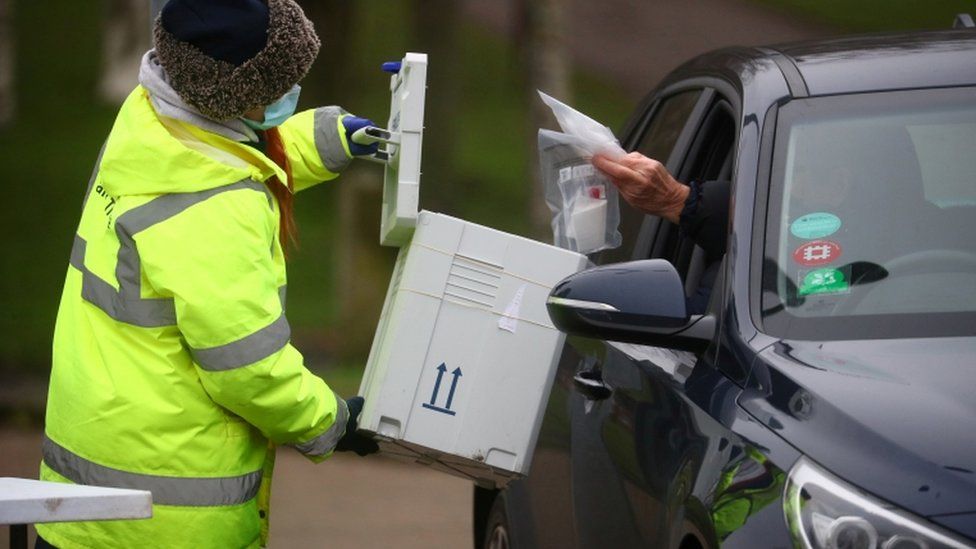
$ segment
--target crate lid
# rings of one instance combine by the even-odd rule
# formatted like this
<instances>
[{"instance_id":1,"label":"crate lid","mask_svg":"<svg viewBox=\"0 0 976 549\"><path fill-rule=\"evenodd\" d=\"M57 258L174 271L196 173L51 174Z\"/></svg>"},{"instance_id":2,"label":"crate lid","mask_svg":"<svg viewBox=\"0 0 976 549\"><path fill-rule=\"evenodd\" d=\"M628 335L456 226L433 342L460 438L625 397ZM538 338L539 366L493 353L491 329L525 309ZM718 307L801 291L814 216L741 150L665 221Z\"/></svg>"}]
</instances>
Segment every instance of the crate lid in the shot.
<instances>
[{"instance_id":1,"label":"crate lid","mask_svg":"<svg viewBox=\"0 0 976 549\"><path fill-rule=\"evenodd\" d=\"M407 53L401 62L384 63L383 70L393 73L390 80L391 100L390 116L386 126L399 143L387 146L389 159L385 166L380 241L381 245L398 247L408 243L415 229L419 207L419 197L427 64L427 55L423 53Z\"/></svg>"}]
</instances>

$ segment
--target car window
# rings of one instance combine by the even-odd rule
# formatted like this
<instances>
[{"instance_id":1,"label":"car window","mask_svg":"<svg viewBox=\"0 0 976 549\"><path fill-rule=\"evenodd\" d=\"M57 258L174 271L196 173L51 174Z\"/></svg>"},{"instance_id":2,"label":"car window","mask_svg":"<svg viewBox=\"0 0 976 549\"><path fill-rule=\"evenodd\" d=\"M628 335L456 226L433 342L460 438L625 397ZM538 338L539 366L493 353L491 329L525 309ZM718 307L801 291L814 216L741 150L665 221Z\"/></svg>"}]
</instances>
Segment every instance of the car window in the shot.
<instances>
[{"instance_id":1,"label":"car window","mask_svg":"<svg viewBox=\"0 0 976 549\"><path fill-rule=\"evenodd\" d=\"M678 139L702 92L701 90L689 90L669 97L661 101L659 108L652 119L636 149L640 153L663 162L667 161Z\"/></svg>"},{"instance_id":2,"label":"car window","mask_svg":"<svg viewBox=\"0 0 976 549\"><path fill-rule=\"evenodd\" d=\"M731 177L734 149L736 124L733 109L725 99L717 98L710 106L696 131L684 160L674 171L676 178L681 182L727 180ZM713 282L716 273L714 269L706 275L707 267L705 253L691 239L683 237L678 227L669 223L662 223L651 256L667 259L673 264L685 283L686 296L690 297L701 290L702 283L708 285ZM702 293L702 300L707 301L708 295L707 290Z\"/></svg>"},{"instance_id":3,"label":"car window","mask_svg":"<svg viewBox=\"0 0 976 549\"><path fill-rule=\"evenodd\" d=\"M921 90L808 99L791 102L780 109L774 147L762 301L764 324L777 335L806 339L951 335L972 330L976 316L976 242L976 161L972 152L976 137L976 89L955 90Z\"/></svg>"},{"instance_id":4,"label":"car window","mask_svg":"<svg viewBox=\"0 0 976 549\"><path fill-rule=\"evenodd\" d=\"M647 156L666 162L670 155L702 92L698 89L681 92L659 101L653 115L635 149ZM602 264L619 262L634 259L635 248L645 215L621 199L620 204L620 231L623 238L622 245L616 249L603 251L595 263Z\"/></svg>"}]
</instances>

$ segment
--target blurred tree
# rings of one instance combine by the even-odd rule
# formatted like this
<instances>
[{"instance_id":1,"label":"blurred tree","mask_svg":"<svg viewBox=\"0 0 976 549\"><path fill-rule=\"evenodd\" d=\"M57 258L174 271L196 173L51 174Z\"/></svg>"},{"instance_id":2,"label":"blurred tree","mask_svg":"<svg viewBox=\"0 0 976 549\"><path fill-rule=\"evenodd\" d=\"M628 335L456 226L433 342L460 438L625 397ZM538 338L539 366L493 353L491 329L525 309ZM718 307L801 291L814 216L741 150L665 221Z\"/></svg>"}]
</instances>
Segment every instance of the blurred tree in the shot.
<instances>
[{"instance_id":1,"label":"blurred tree","mask_svg":"<svg viewBox=\"0 0 976 549\"><path fill-rule=\"evenodd\" d=\"M312 21L323 44L318 60L303 82L303 95L311 100L310 104L332 104L347 105L356 92L356 86L349 84L356 82L351 39L358 3L349 1L326 1L298 0L308 18Z\"/></svg>"},{"instance_id":2,"label":"blurred tree","mask_svg":"<svg viewBox=\"0 0 976 549\"><path fill-rule=\"evenodd\" d=\"M341 361L363 361L367 356L389 279L393 250L378 246L379 214L382 194L375 166L367 166L358 160L345 173L339 183L335 250L338 317L334 351ZM404 32L411 35L405 49L429 54L428 91L425 113L425 125L428 129L424 145L423 202L427 208L450 211L457 196L457 181L453 174L454 144L453 132L458 82L457 31L460 6L455 0L413 0L405 5L410 17L403 21ZM355 111L366 106L362 97L364 82L378 82L378 62L371 58L369 63L360 62L359 51L352 46L360 43L356 23L366 19L356 3L348 2L308 2L303 7L323 40L323 52L318 65L305 80L313 104L338 103ZM385 116L385 98L382 112L355 112L368 117ZM398 51L389 60L398 59L404 52ZM377 124L385 125L386 119L376 119Z\"/></svg>"},{"instance_id":3,"label":"blurred tree","mask_svg":"<svg viewBox=\"0 0 976 549\"><path fill-rule=\"evenodd\" d=\"M308 353L324 346L323 354L331 354L343 361L365 361L383 298L382 288L384 281L375 278L388 272L388 265L382 264L384 258L378 254L378 215L368 215L368 211L378 212L381 189L374 178L365 173L359 161L352 164L338 181L336 213L337 231L333 245L335 268L335 287L338 315L333 337L322 337L323 341L309 341L301 346ZM303 82L303 102L308 105L338 104L354 111L362 104L359 73L362 69L354 46L356 25L359 15L359 3L344 2L299 1L323 42L318 60ZM311 357L320 360L331 357Z\"/></svg>"},{"instance_id":4,"label":"blurred tree","mask_svg":"<svg viewBox=\"0 0 976 549\"><path fill-rule=\"evenodd\" d=\"M537 89L570 104L569 64L566 45L566 28L565 13L568 8L564 0L516 0L516 41L518 45L523 84L523 97L527 104L526 112L532 113L525 125L528 149L534 151L537 147L537 130L541 127L550 126L551 114L537 94ZM544 198L544 187L538 167L538 156L534 154L530 156L530 178L533 182L533 191L530 195L529 211L533 236L540 238L551 235L550 214Z\"/></svg>"},{"instance_id":5,"label":"blurred tree","mask_svg":"<svg viewBox=\"0 0 976 549\"><path fill-rule=\"evenodd\" d=\"M111 104L120 104L137 84L139 64L143 55L151 46L149 18L150 14L150 3L146 0L108 0L105 5L105 12L102 25L102 53L101 74L98 85L98 94L101 99Z\"/></svg>"},{"instance_id":6,"label":"blurred tree","mask_svg":"<svg viewBox=\"0 0 976 549\"><path fill-rule=\"evenodd\" d=\"M334 258L338 261L336 283L339 318L334 330L335 355L344 363L365 364L369 352L389 281L395 250L379 246L379 218L382 190L373 170L350 168L339 181L338 228Z\"/></svg>"},{"instance_id":7,"label":"blurred tree","mask_svg":"<svg viewBox=\"0 0 976 549\"><path fill-rule=\"evenodd\" d=\"M12 22L13 16L13 0L0 0L0 128L7 126L13 121L16 110L15 79L15 64L13 28Z\"/></svg>"},{"instance_id":8,"label":"blurred tree","mask_svg":"<svg viewBox=\"0 0 976 549\"><path fill-rule=\"evenodd\" d=\"M428 53L427 90L425 110L425 126L423 160L422 201L426 209L445 212L457 211L458 201L462 199L464 185L458 181L454 164L455 156L457 102L461 77L460 70L462 60L459 56L458 32L461 3L454 0L411 0L408 10L412 18L413 36L408 45L408 51Z\"/></svg>"}]
</instances>

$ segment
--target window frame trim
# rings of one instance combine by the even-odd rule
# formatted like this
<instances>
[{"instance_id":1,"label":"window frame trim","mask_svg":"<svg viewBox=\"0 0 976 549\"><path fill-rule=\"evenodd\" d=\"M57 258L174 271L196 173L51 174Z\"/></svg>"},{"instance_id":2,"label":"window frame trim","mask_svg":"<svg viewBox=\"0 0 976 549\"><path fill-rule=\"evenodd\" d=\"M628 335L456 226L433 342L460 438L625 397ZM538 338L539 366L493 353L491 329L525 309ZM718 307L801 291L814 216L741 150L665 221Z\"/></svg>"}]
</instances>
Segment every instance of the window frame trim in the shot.
<instances>
[{"instance_id":1,"label":"window frame trim","mask_svg":"<svg viewBox=\"0 0 976 549\"><path fill-rule=\"evenodd\" d=\"M675 167L683 163L688 150L715 94L715 90L700 82L681 82L662 90L657 93L644 119L624 141L624 149L629 152L636 150L654 118L658 115L661 105L670 98L689 91L701 91L700 95L686 120L664 165L670 172L674 173ZM635 260L650 258L658 240L662 223L658 216L645 215L630 259Z\"/></svg>"}]
</instances>

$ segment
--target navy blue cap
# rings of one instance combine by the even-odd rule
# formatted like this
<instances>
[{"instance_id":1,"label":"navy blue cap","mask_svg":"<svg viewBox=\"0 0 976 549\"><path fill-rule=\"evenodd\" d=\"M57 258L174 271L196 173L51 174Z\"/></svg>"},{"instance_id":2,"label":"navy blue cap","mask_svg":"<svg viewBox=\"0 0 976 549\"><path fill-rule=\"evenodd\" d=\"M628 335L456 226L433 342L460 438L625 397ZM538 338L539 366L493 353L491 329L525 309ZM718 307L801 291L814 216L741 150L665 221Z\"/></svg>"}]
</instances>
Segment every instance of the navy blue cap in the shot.
<instances>
[{"instance_id":1,"label":"navy blue cap","mask_svg":"<svg viewBox=\"0 0 976 549\"><path fill-rule=\"evenodd\" d=\"M259 53L267 44L269 21L269 11L267 3L262 0L169 0L162 9L160 18L163 28L179 40L193 45L209 57L239 66Z\"/></svg>"}]
</instances>

